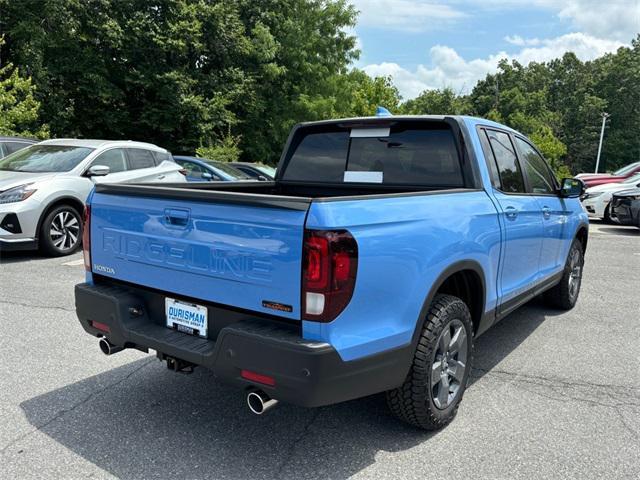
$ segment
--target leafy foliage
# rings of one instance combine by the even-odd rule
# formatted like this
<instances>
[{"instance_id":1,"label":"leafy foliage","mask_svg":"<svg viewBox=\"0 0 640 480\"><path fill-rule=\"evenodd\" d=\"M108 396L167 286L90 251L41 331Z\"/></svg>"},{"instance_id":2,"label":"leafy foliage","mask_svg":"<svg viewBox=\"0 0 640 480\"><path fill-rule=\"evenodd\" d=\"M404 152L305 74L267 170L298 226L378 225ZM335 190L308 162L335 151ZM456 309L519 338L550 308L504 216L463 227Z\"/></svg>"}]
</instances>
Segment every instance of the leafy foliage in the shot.
<instances>
[{"instance_id":1,"label":"leafy foliage","mask_svg":"<svg viewBox=\"0 0 640 480\"><path fill-rule=\"evenodd\" d=\"M222 138L216 141L216 143L212 145L201 146L196 149L196 155L199 157L221 162L235 162L240 160L241 152L240 145L240 138L232 135L229 130L228 133Z\"/></svg>"},{"instance_id":2,"label":"leafy foliage","mask_svg":"<svg viewBox=\"0 0 640 480\"><path fill-rule=\"evenodd\" d=\"M30 78L25 78L20 75L19 70L10 63L0 67L0 135L47 138L48 134L48 127L39 123L39 112L40 104L34 97L35 88ZM4 41L0 37L0 49Z\"/></svg>"}]
</instances>

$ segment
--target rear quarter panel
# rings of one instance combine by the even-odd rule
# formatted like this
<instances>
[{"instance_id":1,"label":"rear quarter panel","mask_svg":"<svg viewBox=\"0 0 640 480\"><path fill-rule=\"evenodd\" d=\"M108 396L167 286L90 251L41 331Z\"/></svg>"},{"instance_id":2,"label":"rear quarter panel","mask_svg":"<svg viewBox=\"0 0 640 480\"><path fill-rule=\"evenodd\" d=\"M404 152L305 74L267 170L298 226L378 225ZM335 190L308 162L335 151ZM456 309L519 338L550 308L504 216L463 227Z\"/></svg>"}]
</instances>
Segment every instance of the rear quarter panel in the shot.
<instances>
[{"instance_id":1,"label":"rear quarter panel","mask_svg":"<svg viewBox=\"0 0 640 480\"><path fill-rule=\"evenodd\" d=\"M485 273L485 312L496 307L496 280L500 249L500 230L496 210L486 193L480 189L457 192L321 202L313 202L306 223L308 229L333 229L344 228L350 231L358 243L358 270L353 298L346 309L331 323L303 322L304 338L331 342L344 360L352 360L410 343L420 315L421 310L434 281L452 264L463 261L477 262Z\"/></svg>"}]
</instances>

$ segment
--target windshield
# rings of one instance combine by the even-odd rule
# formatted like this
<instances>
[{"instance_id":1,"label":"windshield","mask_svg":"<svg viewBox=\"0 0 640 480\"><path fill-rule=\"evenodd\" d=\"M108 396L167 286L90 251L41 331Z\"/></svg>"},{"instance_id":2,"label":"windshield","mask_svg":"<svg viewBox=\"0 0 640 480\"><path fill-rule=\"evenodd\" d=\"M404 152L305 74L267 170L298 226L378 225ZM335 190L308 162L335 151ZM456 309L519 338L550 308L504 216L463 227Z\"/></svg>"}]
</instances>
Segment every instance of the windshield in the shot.
<instances>
[{"instance_id":1,"label":"windshield","mask_svg":"<svg viewBox=\"0 0 640 480\"><path fill-rule=\"evenodd\" d=\"M230 165L221 162L217 162L208 160L203 160L208 164L226 174L232 177L242 179L246 179L251 178L243 172Z\"/></svg>"},{"instance_id":2,"label":"windshield","mask_svg":"<svg viewBox=\"0 0 640 480\"><path fill-rule=\"evenodd\" d=\"M621 168L613 173L613 175L619 176L624 175L632 171L639 166L640 166L640 162L636 162Z\"/></svg>"},{"instance_id":3,"label":"windshield","mask_svg":"<svg viewBox=\"0 0 640 480\"><path fill-rule=\"evenodd\" d=\"M272 167L264 165L259 164L255 164L255 168L259 170L265 174L273 178L275 177L276 173L276 169Z\"/></svg>"},{"instance_id":4,"label":"windshield","mask_svg":"<svg viewBox=\"0 0 640 480\"><path fill-rule=\"evenodd\" d=\"M71 170L75 167L90 154L94 150L91 148L55 145L34 145L20 150L0 160L0 170L20 172L66 172Z\"/></svg>"}]
</instances>

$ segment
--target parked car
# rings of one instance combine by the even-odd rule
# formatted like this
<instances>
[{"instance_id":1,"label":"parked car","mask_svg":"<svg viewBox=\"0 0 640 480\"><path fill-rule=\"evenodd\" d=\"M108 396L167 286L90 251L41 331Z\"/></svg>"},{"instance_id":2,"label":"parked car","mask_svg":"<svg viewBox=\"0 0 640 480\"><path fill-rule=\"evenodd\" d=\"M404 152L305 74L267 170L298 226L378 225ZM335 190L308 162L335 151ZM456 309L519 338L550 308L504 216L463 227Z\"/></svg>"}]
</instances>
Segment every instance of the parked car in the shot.
<instances>
[{"instance_id":1,"label":"parked car","mask_svg":"<svg viewBox=\"0 0 640 480\"><path fill-rule=\"evenodd\" d=\"M186 170L186 177L189 182L218 181L233 181L248 180L251 178L248 175L232 166L228 163L220 162L202 158L187 156L173 156L174 160Z\"/></svg>"},{"instance_id":2,"label":"parked car","mask_svg":"<svg viewBox=\"0 0 640 480\"><path fill-rule=\"evenodd\" d=\"M262 181L270 181L274 180L276 173L276 169L272 167L265 165L257 163L239 162L232 162L231 165L253 178Z\"/></svg>"},{"instance_id":3,"label":"parked car","mask_svg":"<svg viewBox=\"0 0 640 480\"><path fill-rule=\"evenodd\" d=\"M0 159L10 154L27 147L28 146L36 143L39 141L31 139L20 137L14 137L0 136Z\"/></svg>"},{"instance_id":4,"label":"parked car","mask_svg":"<svg viewBox=\"0 0 640 480\"><path fill-rule=\"evenodd\" d=\"M624 225L631 225L640 228L640 188L635 188L614 193L611 203L611 218L617 223Z\"/></svg>"},{"instance_id":5,"label":"parked car","mask_svg":"<svg viewBox=\"0 0 640 480\"><path fill-rule=\"evenodd\" d=\"M174 371L190 371L197 366L211 368L219 379L246 390L248 407L258 415L282 401L308 407L327 405L386 391L389 407L400 418L423 429L440 429L454 418L470 376L475 338L514 310L542 292L552 306L571 310L579 297L589 220L579 201L584 185L574 178L558 182L547 163L527 138L508 127L486 120L460 116L386 117L303 123L292 130L274 182L221 182L213 188L149 188L133 185L97 185L87 203L88 218L84 248L87 281L75 287L76 313L85 332L98 337L101 351L110 355L126 348L151 349Z\"/></svg>"},{"instance_id":6,"label":"parked car","mask_svg":"<svg viewBox=\"0 0 640 480\"><path fill-rule=\"evenodd\" d=\"M73 252L80 246L83 224L82 213L87 196L96 183L147 182L185 182L185 177L178 172L182 169L171 158L169 152L154 145L136 142L122 141L60 139L45 141L18 151L0 160L0 250L40 248L44 253L54 256L66 255Z\"/></svg>"},{"instance_id":7,"label":"parked car","mask_svg":"<svg viewBox=\"0 0 640 480\"><path fill-rule=\"evenodd\" d=\"M634 176L630 177L619 183L614 183L604 184L593 187L587 189L585 193L581 198L583 205L590 217L599 218L607 222L611 221L610 212L610 204L612 196L615 192L625 190L635 186L640 188L640 172Z\"/></svg>"},{"instance_id":8,"label":"parked car","mask_svg":"<svg viewBox=\"0 0 640 480\"><path fill-rule=\"evenodd\" d=\"M584 182L587 187L591 187L603 184L612 183L618 183L640 172L640 162L635 162L624 167L610 174L580 174L575 176Z\"/></svg>"}]
</instances>

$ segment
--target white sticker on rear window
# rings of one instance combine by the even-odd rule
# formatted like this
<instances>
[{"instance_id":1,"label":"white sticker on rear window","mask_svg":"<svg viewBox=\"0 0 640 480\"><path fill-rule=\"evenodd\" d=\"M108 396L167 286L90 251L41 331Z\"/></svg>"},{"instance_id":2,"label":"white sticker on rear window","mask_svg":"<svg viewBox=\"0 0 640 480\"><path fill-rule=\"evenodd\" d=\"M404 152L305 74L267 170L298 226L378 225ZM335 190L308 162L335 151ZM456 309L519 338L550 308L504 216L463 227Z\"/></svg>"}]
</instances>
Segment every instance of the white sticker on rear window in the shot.
<instances>
[{"instance_id":1,"label":"white sticker on rear window","mask_svg":"<svg viewBox=\"0 0 640 480\"><path fill-rule=\"evenodd\" d=\"M344 171L344 182L374 183L383 183L383 172L379 171Z\"/></svg>"},{"instance_id":2,"label":"white sticker on rear window","mask_svg":"<svg viewBox=\"0 0 640 480\"><path fill-rule=\"evenodd\" d=\"M360 138L383 137L390 137L390 128L362 128L360 129L351 129L350 134L350 138Z\"/></svg>"}]
</instances>

